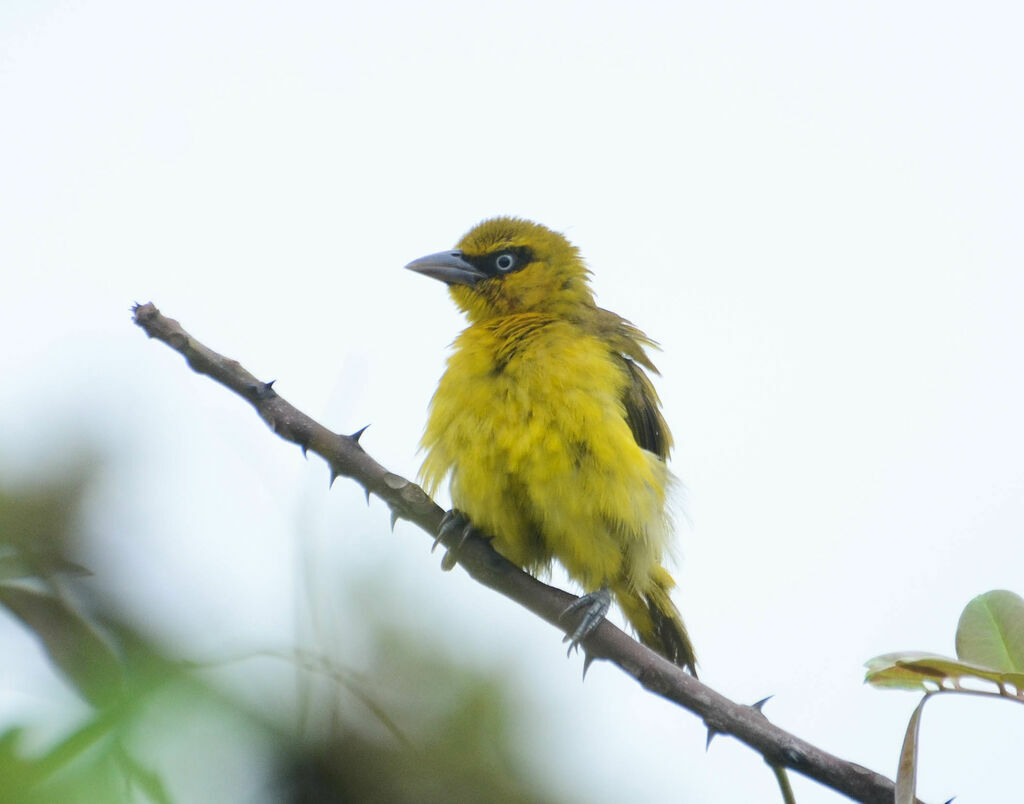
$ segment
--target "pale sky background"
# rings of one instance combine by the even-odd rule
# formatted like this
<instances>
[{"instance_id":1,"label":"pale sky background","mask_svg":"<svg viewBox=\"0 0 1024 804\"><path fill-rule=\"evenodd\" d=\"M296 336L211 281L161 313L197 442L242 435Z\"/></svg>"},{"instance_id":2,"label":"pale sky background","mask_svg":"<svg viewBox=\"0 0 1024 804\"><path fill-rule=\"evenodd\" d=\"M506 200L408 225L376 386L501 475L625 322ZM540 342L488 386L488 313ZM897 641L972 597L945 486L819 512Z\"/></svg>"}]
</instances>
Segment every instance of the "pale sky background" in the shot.
<instances>
[{"instance_id":1,"label":"pale sky background","mask_svg":"<svg viewBox=\"0 0 1024 804\"><path fill-rule=\"evenodd\" d=\"M347 433L371 422L362 444L389 469L414 478L425 409L461 320L440 284L401 270L410 259L449 247L476 221L498 214L523 215L567 233L589 261L599 302L632 320L661 343L659 388L677 444L672 466L686 487L675 597L691 630L707 684L743 703L774 695L765 712L778 724L830 751L891 776L916 695L864 687L862 662L883 652L909 648L951 654L957 615L972 596L997 587L1024 593L1024 382L1021 369L1024 291L1024 13L1018 3L533 3L4 2L0 7L0 366L0 479L46 476L82 441L101 446L112 462L88 501L91 554L82 560L192 659L302 644L302 611L312 595L331 605L343 662L359 663L351 586L370 590L389 613L440 638L462 663L509 670L531 715L525 750L571 801L778 801L772 776L756 754L726 738L704 751L704 728L694 716L648 695L610 665L595 666L584 684L554 629L439 563L425 536L406 523L390 533L386 508L343 480L328 492L326 467L273 437L246 406L131 325L130 304L151 300L207 344L235 358L329 428ZM944 699L924 711L920 795L928 801L1001 802L1018 787L1024 711L1010 703ZM29 635L0 620L0 728L6 718L45 714L59 688ZM244 758L186 757L184 767L217 766L224 801L263 801ZM840 800L814 783L793 777L801 804Z\"/></svg>"}]
</instances>

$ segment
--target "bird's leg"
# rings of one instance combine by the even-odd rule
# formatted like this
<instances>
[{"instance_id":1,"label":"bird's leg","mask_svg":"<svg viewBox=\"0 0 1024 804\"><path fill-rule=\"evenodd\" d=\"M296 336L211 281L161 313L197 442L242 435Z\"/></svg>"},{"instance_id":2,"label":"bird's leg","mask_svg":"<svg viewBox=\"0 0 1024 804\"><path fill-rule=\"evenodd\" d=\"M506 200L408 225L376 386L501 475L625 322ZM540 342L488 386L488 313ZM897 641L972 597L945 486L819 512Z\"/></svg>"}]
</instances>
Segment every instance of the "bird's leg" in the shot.
<instances>
[{"instance_id":1,"label":"bird's leg","mask_svg":"<svg viewBox=\"0 0 1024 804\"><path fill-rule=\"evenodd\" d=\"M573 633L565 636L563 642L570 642L569 653L574 648L578 648L581 642L594 632L604 619L610 607L611 601L611 594L608 586L602 586L600 589L582 596L569 605L560 615L561 619L582 610L583 614L578 625Z\"/></svg>"},{"instance_id":2,"label":"bird's leg","mask_svg":"<svg viewBox=\"0 0 1024 804\"><path fill-rule=\"evenodd\" d=\"M449 571L454 567L456 562L455 553L466 541L472 535L481 535L480 531L475 528L470 520L461 512L454 508L445 513L440 523L435 541L432 548L432 552L442 540L452 536L458 535L458 543L446 551L441 564L443 571Z\"/></svg>"}]
</instances>

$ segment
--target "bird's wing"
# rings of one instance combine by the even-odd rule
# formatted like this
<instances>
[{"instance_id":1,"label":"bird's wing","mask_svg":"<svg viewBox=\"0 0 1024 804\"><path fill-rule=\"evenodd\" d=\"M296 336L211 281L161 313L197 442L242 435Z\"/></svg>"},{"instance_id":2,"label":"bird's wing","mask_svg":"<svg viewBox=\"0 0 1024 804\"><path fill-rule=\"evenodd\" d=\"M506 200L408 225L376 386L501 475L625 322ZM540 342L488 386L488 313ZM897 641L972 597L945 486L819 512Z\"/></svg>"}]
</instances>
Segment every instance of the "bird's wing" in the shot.
<instances>
[{"instance_id":1,"label":"bird's wing","mask_svg":"<svg viewBox=\"0 0 1024 804\"><path fill-rule=\"evenodd\" d=\"M672 437L660 410L660 403L656 392L649 378L638 365L628 358L621 357L623 365L629 377L622 399L626 414L626 420L638 445L665 460L672 446Z\"/></svg>"},{"instance_id":2,"label":"bird's wing","mask_svg":"<svg viewBox=\"0 0 1024 804\"><path fill-rule=\"evenodd\" d=\"M647 354L647 348L657 348L657 344L631 323L608 310L597 308L595 324L600 337L608 344L620 361L628 380L621 396L627 422L638 445L666 460L672 445L672 437L660 410L660 400L644 368L655 374L657 370Z\"/></svg>"}]
</instances>

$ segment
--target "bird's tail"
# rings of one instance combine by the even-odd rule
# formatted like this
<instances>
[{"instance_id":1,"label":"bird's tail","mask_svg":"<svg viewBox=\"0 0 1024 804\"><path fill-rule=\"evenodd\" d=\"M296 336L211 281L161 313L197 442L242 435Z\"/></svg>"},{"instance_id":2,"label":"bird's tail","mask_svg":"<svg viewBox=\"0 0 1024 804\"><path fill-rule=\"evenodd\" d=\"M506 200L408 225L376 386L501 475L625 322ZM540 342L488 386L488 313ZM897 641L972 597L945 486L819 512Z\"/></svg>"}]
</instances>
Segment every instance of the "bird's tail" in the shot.
<instances>
[{"instance_id":1,"label":"bird's tail","mask_svg":"<svg viewBox=\"0 0 1024 804\"><path fill-rule=\"evenodd\" d=\"M613 586L613 590L618 603L629 622L636 631L641 642L674 663L687 669L696 677L696 659L693 647L679 612L669 597L669 591L675 584L668 572L660 567L656 567L649 588L642 593L625 584Z\"/></svg>"}]
</instances>

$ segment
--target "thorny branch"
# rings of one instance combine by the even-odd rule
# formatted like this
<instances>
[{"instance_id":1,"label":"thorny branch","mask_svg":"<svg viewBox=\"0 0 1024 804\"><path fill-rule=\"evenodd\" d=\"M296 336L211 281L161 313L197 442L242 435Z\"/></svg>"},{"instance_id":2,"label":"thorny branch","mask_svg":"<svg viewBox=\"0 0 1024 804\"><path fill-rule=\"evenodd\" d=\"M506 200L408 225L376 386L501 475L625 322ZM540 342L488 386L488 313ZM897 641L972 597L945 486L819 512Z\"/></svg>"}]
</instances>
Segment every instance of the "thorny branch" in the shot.
<instances>
[{"instance_id":1,"label":"thorny branch","mask_svg":"<svg viewBox=\"0 0 1024 804\"><path fill-rule=\"evenodd\" d=\"M392 520L403 519L413 522L433 538L439 538L454 558L474 579L513 600L563 631L571 631L575 623L558 618L575 596L537 580L497 554L485 540L472 536L464 540L457 528L438 534L444 511L417 485L379 465L359 444L360 431L347 436L333 433L282 399L269 383L258 380L234 360L224 357L192 338L175 320L164 317L151 302L134 307L134 322L148 334L181 353L194 371L206 375L245 399L277 435L321 456L330 467L332 483L338 475L351 478L385 502L392 512ZM588 659L606 659L637 680L646 689L698 715L708 727L710 734L731 735L760 753L770 766L789 768L859 802L888 804L894 800L894 782L874 771L831 755L772 724L757 707L738 704L724 697L605 621L583 642Z\"/></svg>"}]
</instances>

